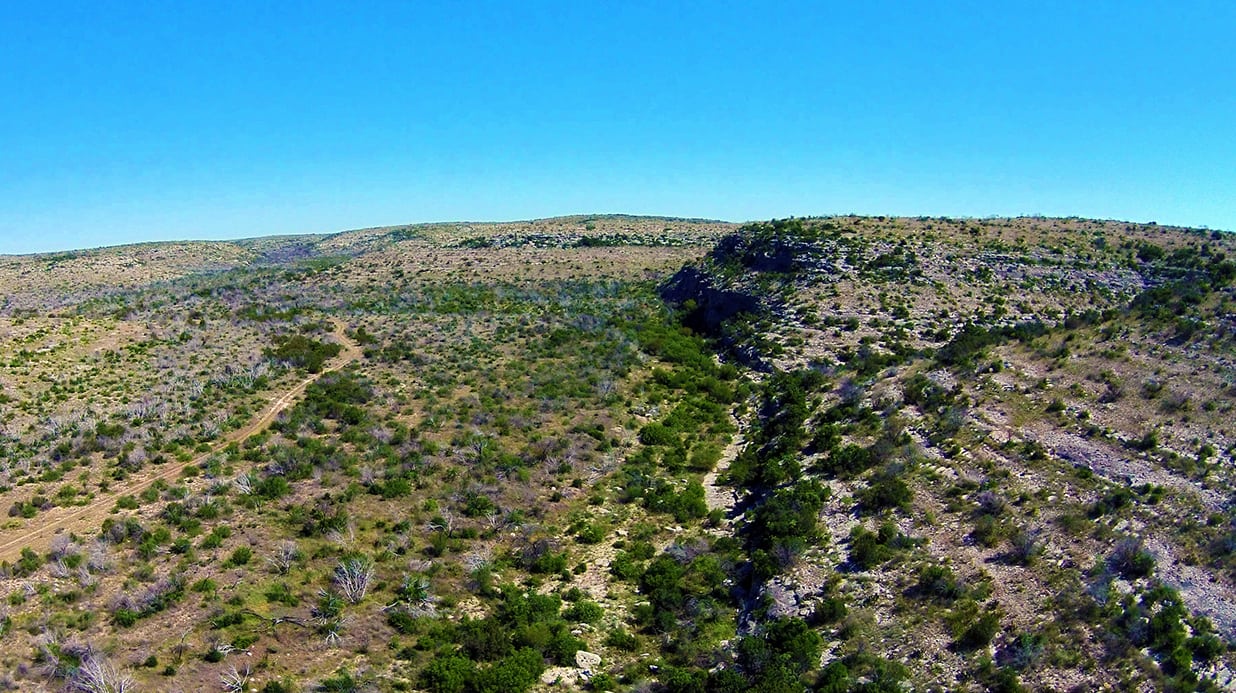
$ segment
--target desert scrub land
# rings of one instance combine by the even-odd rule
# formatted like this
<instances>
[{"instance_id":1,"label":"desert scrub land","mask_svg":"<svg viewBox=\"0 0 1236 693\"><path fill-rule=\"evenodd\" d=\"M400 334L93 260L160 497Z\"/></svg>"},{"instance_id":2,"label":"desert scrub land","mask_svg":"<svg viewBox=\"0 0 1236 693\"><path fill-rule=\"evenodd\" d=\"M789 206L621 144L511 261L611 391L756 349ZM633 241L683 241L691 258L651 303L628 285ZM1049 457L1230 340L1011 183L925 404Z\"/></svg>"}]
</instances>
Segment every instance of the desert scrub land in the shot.
<instances>
[{"instance_id":1,"label":"desert scrub land","mask_svg":"<svg viewBox=\"0 0 1236 693\"><path fill-rule=\"evenodd\" d=\"M832 217L737 225L697 220L599 216L490 224L432 224L235 242L157 244L0 259L0 507L0 686L13 690L422 690L437 693L538 690L794 691L1219 689L1232 686L1236 599L1232 497L1236 240L1215 232L1077 219L932 219Z\"/></svg>"}]
</instances>

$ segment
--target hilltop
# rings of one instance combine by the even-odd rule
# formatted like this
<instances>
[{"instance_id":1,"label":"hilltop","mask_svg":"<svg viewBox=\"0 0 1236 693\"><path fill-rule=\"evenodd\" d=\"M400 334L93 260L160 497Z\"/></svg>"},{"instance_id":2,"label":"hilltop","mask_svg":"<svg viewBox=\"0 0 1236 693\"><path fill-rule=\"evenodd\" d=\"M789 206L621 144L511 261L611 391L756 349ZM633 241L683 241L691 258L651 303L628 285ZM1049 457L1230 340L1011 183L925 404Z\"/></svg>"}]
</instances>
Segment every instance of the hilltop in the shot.
<instances>
[{"instance_id":1,"label":"hilltop","mask_svg":"<svg viewBox=\"0 0 1236 693\"><path fill-rule=\"evenodd\" d=\"M440 223L222 242L157 243L0 259L0 502L9 514L0 531L0 683L11 689L136 690L552 690L776 691L1198 689L1232 686L1236 627L1236 517L1231 506L1236 433L1230 424L1236 396L1236 238L1212 231L1083 219L834 217L749 223L604 215L502 223Z\"/></svg>"}]
</instances>

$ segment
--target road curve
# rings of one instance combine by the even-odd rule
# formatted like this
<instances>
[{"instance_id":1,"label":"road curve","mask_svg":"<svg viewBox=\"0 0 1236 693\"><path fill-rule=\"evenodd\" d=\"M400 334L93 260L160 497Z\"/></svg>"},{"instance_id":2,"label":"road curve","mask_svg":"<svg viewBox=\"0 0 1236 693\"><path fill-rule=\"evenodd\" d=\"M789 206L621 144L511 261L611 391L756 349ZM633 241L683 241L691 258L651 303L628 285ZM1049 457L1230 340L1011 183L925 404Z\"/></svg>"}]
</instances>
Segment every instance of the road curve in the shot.
<instances>
[{"instance_id":1,"label":"road curve","mask_svg":"<svg viewBox=\"0 0 1236 693\"><path fill-rule=\"evenodd\" d=\"M68 530L79 533L95 531L110 513L117 499L122 496L139 494L160 480L166 481L177 479L185 466L204 463L207 458L233 443L239 443L267 428L281 412L290 407L309 386L326 374L340 369L362 357L362 348L346 336L344 322L332 317L335 337L344 349L323 370L306 378L274 399L261 414L243 427L224 436L213 443L210 450L182 463L170 463L141 475L132 476L122 485L115 485L105 494L100 494L85 506L57 507L41 513L24 527L0 530L0 561L15 562L20 556L22 549L27 547L40 552L46 551L55 536Z\"/></svg>"}]
</instances>

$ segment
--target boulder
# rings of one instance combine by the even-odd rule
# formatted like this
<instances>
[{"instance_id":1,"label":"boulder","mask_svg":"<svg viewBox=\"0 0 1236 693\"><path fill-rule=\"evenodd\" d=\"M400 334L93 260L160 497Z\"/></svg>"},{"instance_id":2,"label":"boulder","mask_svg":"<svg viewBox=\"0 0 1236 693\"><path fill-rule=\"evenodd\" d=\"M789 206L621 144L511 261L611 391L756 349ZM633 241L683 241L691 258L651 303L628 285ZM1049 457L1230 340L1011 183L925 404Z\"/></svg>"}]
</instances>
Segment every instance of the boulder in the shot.
<instances>
[{"instance_id":1,"label":"boulder","mask_svg":"<svg viewBox=\"0 0 1236 693\"><path fill-rule=\"evenodd\" d=\"M596 670L602 663L602 657L597 654L582 650L578 650L575 655L575 659L577 667L585 672L591 672Z\"/></svg>"}]
</instances>

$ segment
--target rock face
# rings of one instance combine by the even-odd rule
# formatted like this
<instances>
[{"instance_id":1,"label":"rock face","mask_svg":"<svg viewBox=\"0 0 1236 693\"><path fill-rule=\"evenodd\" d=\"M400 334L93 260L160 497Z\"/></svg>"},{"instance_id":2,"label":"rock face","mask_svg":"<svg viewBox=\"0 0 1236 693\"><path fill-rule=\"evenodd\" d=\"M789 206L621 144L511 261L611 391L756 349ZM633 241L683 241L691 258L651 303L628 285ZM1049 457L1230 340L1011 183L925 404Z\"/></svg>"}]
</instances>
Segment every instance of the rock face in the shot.
<instances>
[{"instance_id":1,"label":"rock face","mask_svg":"<svg viewBox=\"0 0 1236 693\"><path fill-rule=\"evenodd\" d=\"M661 299L684 310L683 323L698 332L718 339L720 345L742 364L759 371L771 370L766 347L750 337L761 330L752 326L785 310L771 286L783 285L834 273L835 269L829 244L822 243L798 221L753 226L722 238L705 259L696 265L684 267L660 286ZM758 318L750 324L742 324L743 314Z\"/></svg>"},{"instance_id":2,"label":"rock face","mask_svg":"<svg viewBox=\"0 0 1236 693\"><path fill-rule=\"evenodd\" d=\"M683 323L697 332L718 339L721 346L742 364L757 371L766 372L771 371L771 365L754 345L739 340L726 328L729 321L743 314L760 315L768 312L768 305L753 293L731 288L720 288L717 278L696 267L686 267L675 274L660 287L660 294L663 300L684 310Z\"/></svg>"},{"instance_id":3,"label":"rock face","mask_svg":"<svg viewBox=\"0 0 1236 693\"><path fill-rule=\"evenodd\" d=\"M805 269L805 260L811 257L812 247L807 244L793 242L785 239L765 239L760 242L753 242L740 234L731 234L721 239L710 255L713 259L721 262L736 261L748 270L762 272L786 273Z\"/></svg>"},{"instance_id":4,"label":"rock face","mask_svg":"<svg viewBox=\"0 0 1236 693\"><path fill-rule=\"evenodd\" d=\"M718 288L712 276L695 267L684 267L660 287L660 296L669 303L687 308L686 323L697 331L716 336L724 322L741 313L758 313L762 308L761 302L753 295L734 290Z\"/></svg>"}]
</instances>

